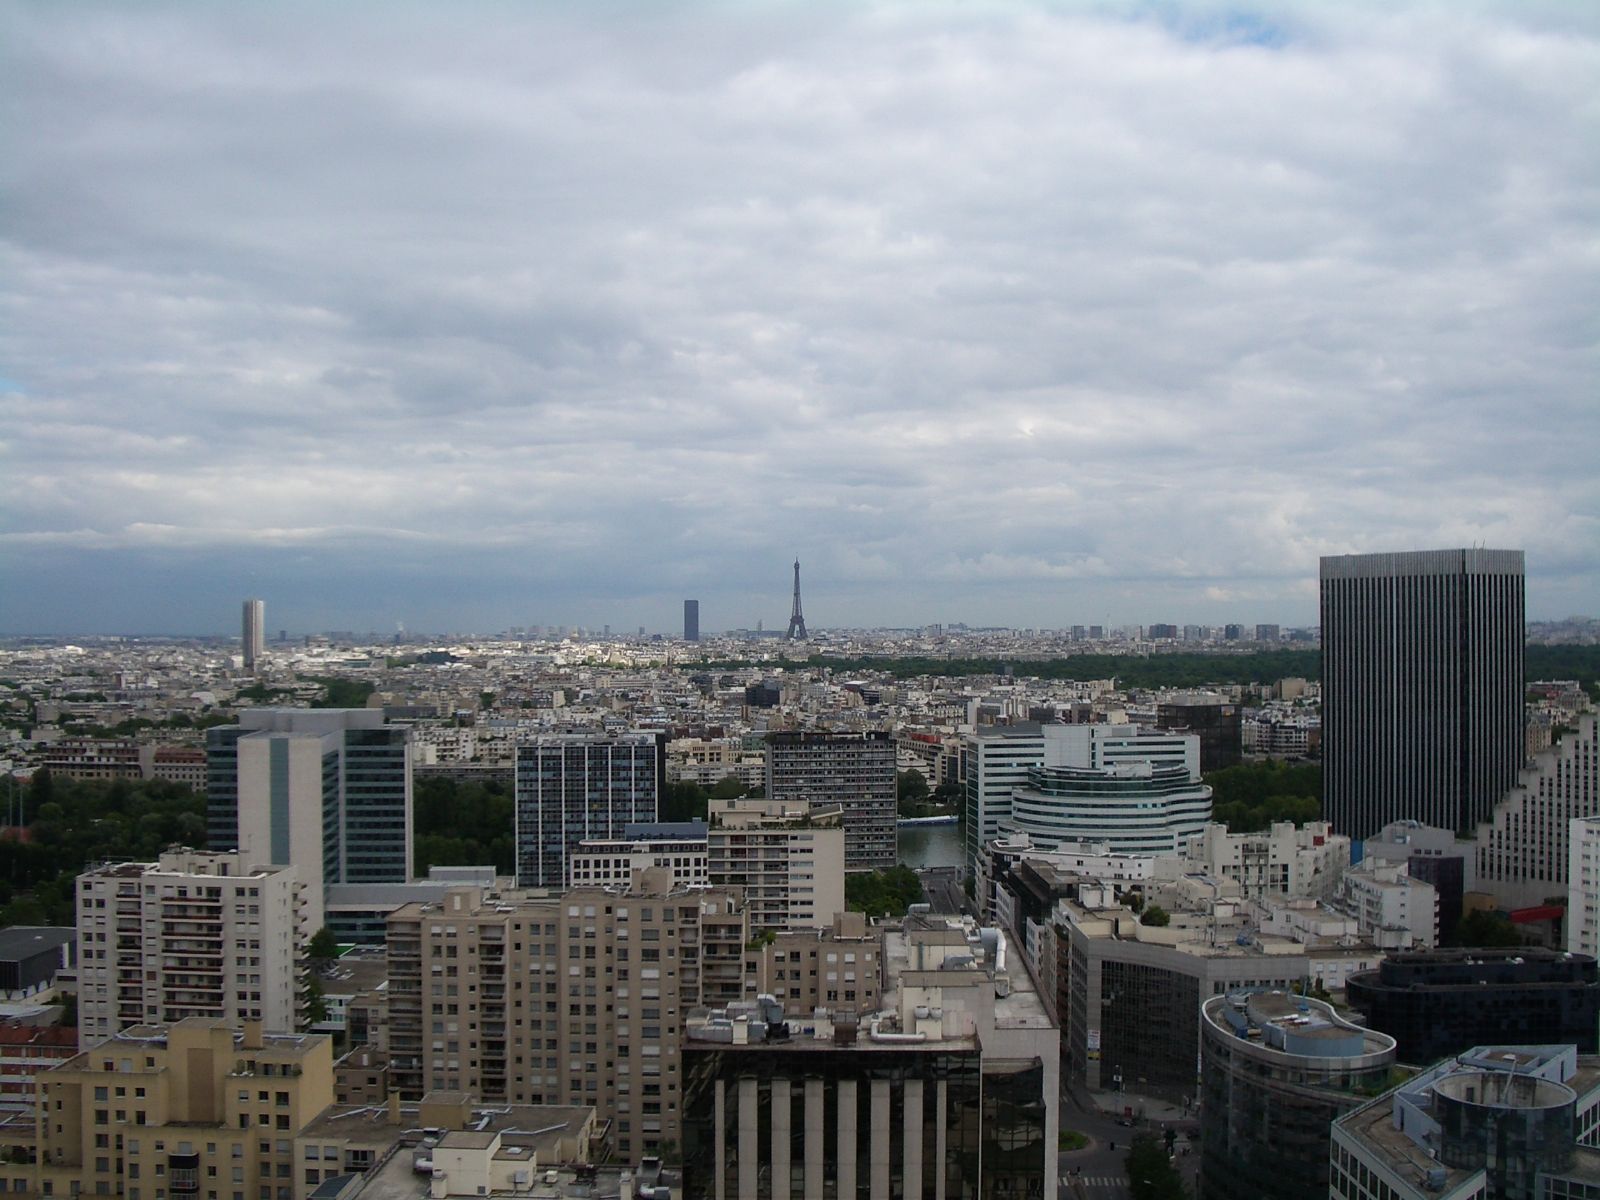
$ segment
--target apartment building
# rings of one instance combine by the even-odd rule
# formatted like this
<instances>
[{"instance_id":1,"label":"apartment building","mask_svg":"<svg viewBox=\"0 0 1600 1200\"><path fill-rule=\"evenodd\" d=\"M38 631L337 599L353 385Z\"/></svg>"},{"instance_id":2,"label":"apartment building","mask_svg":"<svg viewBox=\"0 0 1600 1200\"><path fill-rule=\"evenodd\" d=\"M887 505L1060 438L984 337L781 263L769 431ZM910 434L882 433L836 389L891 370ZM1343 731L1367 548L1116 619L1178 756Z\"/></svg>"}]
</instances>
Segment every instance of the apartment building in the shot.
<instances>
[{"instance_id":1,"label":"apartment building","mask_svg":"<svg viewBox=\"0 0 1600 1200\"><path fill-rule=\"evenodd\" d=\"M707 840L707 874L712 885L742 888L752 930L813 930L829 924L845 906L844 892L846 841L843 812L777 800L711 800Z\"/></svg>"},{"instance_id":2,"label":"apartment building","mask_svg":"<svg viewBox=\"0 0 1600 1200\"><path fill-rule=\"evenodd\" d=\"M665 783L663 737L648 732L613 735L581 734L540 737L517 748L515 786L516 879L519 887L565 887L569 876L569 859L583 840L623 838L627 825L657 820L659 798Z\"/></svg>"},{"instance_id":3,"label":"apartment building","mask_svg":"<svg viewBox=\"0 0 1600 1200\"><path fill-rule=\"evenodd\" d=\"M844 863L846 871L891 868L896 864L896 748L888 733L839 734L811 732L779 732L768 735L765 797L771 800L807 804L815 810L842 809L845 836Z\"/></svg>"},{"instance_id":4,"label":"apartment building","mask_svg":"<svg viewBox=\"0 0 1600 1200\"><path fill-rule=\"evenodd\" d=\"M192 1017L217 1018L236 1024L252 1019L279 1033L298 1028L298 958L311 932L306 891L294 867L255 867L238 854L213 854L185 850L166 853L157 862L107 865L84 873L77 878L77 925L79 932L79 1028L85 1045L135 1025L167 1025Z\"/></svg>"},{"instance_id":5,"label":"apartment building","mask_svg":"<svg viewBox=\"0 0 1600 1200\"><path fill-rule=\"evenodd\" d=\"M259 1022L246 1022L241 1029L226 1021L191 1016L172 1025L134 1025L38 1077L41 1105L35 1144L17 1148L37 1153L33 1165L0 1169L12 1176L10 1188L46 1197L119 1195L130 1200L295 1200L304 1194L297 1185L294 1138L333 1102L332 1041L324 1035L263 1035Z\"/></svg>"},{"instance_id":6,"label":"apartment building","mask_svg":"<svg viewBox=\"0 0 1600 1200\"><path fill-rule=\"evenodd\" d=\"M408 1100L433 1091L470 1091L490 1103L594 1106L602 1123L614 1122L614 1143L623 1160L634 1161L679 1138L681 1077L678 1046L683 1021L690 1008L740 999L745 991L749 923L737 890L674 888L666 870L653 868L640 874L633 890L580 888L555 896L500 895L475 888L452 890L438 903L407 905L389 917L388 1083Z\"/></svg>"},{"instance_id":7,"label":"apartment building","mask_svg":"<svg viewBox=\"0 0 1600 1200\"><path fill-rule=\"evenodd\" d=\"M837 912L829 928L780 932L760 951L756 969L756 994L772 994L789 1014L809 1015L823 1008L833 1012L876 1012L881 999L883 963L883 927L869 925L863 913Z\"/></svg>"}]
</instances>

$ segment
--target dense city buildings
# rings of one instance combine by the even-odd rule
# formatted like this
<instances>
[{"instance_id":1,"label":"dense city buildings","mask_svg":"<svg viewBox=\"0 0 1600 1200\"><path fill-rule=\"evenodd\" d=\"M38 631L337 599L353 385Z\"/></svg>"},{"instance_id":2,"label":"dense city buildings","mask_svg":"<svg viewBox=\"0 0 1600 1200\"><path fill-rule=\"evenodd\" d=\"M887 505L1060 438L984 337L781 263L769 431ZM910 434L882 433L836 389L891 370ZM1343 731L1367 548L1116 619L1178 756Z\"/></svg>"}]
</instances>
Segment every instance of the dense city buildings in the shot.
<instances>
[{"instance_id":1,"label":"dense city buildings","mask_svg":"<svg viewBox=\"0 0 1600 1200\"><path fill-rule=\"evenodd\" d=\"M1600 1191L1600 1150L1596 1149L1596 1128L1600 1121L1600 1061L1570 1045L1524 1045L1496 1042L1472 1047L1412 1077L1334 1122L1329 1153L1329 1196L1357 1200L1586 1200Z\"/></svg>"},{"instance_id":2,"label":"dense city buildings","mask_svg":"<svg viewBox=\"0 0 1600 1200\"><path fill-rule=\"evenodd\" d=\"M192 1017L217 1018L235 1027L254 1020L275 1032L291 1033L300 1027L300 954L314 928L307 920L313 907L294 867L256 867L240 855L175 851L152 863L112 864L88 871L77 879L77 924L79 935L78 1021L86 1045L135 1025L170 1024Z\"/></svg>"},{"instance_id":3,"label":"dense city buildings","mask_svg":"<svg viewBox=\"0 0 1600 1200\"><path fill-rule=\"evenodd\" d=\"M568 859L584 840L622 838L628 825L655 821L665 780L663 738L653 733L596 734L542 736L516 746L516 877L519 887L564 887L568 879Z\"/></svg>"},{"instance_id":4,"label":"dense city buildings","mask_svg":"<svg viewBox=\"0 0 1600 1200\"><path fill-rule=\"evenodd\" d=\"M260 663L265 653L265 626L264 601L260 599L247 599L243 602L242 623L242 650L243 664L246 671L254 671Z\"/></svg>"},{"instance_id":5,"label":"dense city buildings","mask_svg":"<svg viewBox=\"0 0 1600 1200\"><path fill-rule=\"evenodd\" d=\"M845 836L844 863L846 871L880 869L896 865L896 760L894 743L886 732L865 732L857 734L783 731L768 735L765 797L775 801L807 804L814 810L841 809Z\"/></svg>"},{"instance_id":6,"label":"dense city buildings","mask_svg":"<svg viewBox=\"0 0 1600 1200\"><path fill-rule=\"evenodd\" d=\"M1324 815L1340 833L1363 839L1393 820L1408 819L1466 832L1490 818L1496 803L1516 782L1524 747L1523 697L1525 645L1523 552L1467 549L1324 557L1321 564Z\"/></svg>"},{"instance_id":7,"label":"dense city buildings","mask_svg":"<svg viewBox=\"0 0 1600 1200\"><path fill-rule=\"evenodd\" d=\"M1575 1044L1585 1055L1600 1049L1600 977L1594 957L1528 946L1515 949L1473 948L1390 954L1375 970L1352 975L1346 984L1349 1006L1364 1015L1366 1025L1395 1037L1401 1062L1427 1064L1498 1035L1521 1042Z\"/></svg>"},{"instance_id":8,"label":"dense city buildings","mask_svg":"<svg viewBox=\"0 0 1600 1200\"><path fill-rule=\"evenodd\" d=\"M1350 1023L1323 1002L1292 993L1240 992L1205 999L1201 1017L1201 1098L1206 1118L1202 1126L1202 1200L1228 1200L1247 1195L1256 1200L1294 1200L1327 1194L1330 1123L1388 1085L1396 1050L1394 1039Z\"/></svg>"},{"instance_id":9,"label":"dense city buildings","mask_svg":"<svg viewBox=\"0 0 1600 1200\"><path fill-rule=\"evenodd\" d=\"M244 710L237 724L207 730L208 838L212 850L237 850L252 864L293 865L320 914L325 889L336 884L400 884L410 879L413 803L409 729L385 723L381 709L258 708Z\"/></svg>"}]
</instances>

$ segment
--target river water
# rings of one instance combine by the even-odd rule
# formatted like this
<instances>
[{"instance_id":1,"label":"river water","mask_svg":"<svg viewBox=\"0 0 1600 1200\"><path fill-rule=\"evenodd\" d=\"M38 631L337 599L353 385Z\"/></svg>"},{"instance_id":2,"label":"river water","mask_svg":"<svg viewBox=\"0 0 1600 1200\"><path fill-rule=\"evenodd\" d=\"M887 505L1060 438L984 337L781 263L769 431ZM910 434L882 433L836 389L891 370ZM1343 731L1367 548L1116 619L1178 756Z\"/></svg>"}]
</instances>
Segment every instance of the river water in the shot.
<instances>
[{"instance_id":1,"label":"river water","mask_svg":"<svg viewBox=\"0 0 1600 1200\"><path fill-rule=\"evenodd\" d=\"M903 825L897 827L898 861L913 868L957 866L961 864L963 851L959 824L941 825Z\"/></svg>"}]
</instances>

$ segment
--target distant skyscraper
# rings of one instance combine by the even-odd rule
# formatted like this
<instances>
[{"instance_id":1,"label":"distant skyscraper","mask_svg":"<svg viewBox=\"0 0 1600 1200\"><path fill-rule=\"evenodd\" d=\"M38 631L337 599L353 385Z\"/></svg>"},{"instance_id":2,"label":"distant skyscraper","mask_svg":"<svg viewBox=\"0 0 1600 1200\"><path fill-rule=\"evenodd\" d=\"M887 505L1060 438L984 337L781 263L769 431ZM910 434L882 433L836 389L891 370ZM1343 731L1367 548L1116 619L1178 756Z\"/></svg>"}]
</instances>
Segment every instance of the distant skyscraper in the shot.
<instances>
[{"instance_id":1,"label":"distant skyscraper","mask_svg":"<svg viewBox=\"0 0 1600 1200\"><path fill-rule=\"evenodd\" d=\"M1328 557L1321 560L1324 813L1336 831L1358 839L1371 836L1393 820L1408 819L1466 832L1490 818L1497 800L1516 783L1524 754L1523 701L1525 642L1524 554L1520 551L1461 549Z\"/></svg>"},{"instance_id":2,"label":"distant skyscraper","mask_svg":"<svg viewBox=\"0 0 1600 1200\"><path fill-rule=\"evenodd\" d=\"M245 669L252 670L265 653L265 645L264 600L251 598L243 602L242 631L243 660Z\"/></svg>"},{"instance_id":3,"label":"distant skyscraper","mask_svg":"<svg viewBox=\"0 0 1600 1200\"><path fill-rule=\"evenodd\" d=\"M683 636L685 641L696 643L699 639L699 600L688 599L684 601L683 626Z\"/></svg>"},{"instance_id":4,"label":"distant skyscraper","mask_svg":"<svg viewBox=\"0 0 1600 1200\"><path fill-rule=\"evenodd\" d=\"M567 887L569 858L584 840L622 838L628 824L655 821L665 778L664 738L650 733L629 733L614 736L587 734L545 736L518 747L515 774L515 841L517 886L522 887Z\"/></svg>"}]
</instances>

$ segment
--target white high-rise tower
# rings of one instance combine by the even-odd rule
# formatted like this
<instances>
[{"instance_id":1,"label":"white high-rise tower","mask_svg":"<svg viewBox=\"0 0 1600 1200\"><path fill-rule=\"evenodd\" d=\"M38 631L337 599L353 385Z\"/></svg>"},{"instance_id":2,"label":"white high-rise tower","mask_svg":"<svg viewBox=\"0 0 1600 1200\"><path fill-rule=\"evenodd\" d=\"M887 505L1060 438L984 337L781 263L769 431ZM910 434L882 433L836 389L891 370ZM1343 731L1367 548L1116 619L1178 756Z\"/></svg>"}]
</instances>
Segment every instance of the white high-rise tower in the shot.
<instances>
[{"instance_id":1,"label":"white high-rise tower","mask_svg":"<svg viewBox=\"0 0 1600 1200\"><path fill-rule=\"evenodd\" d=\"M243 602L242 640L244 665L247 670L254 669L265 652L264 629L264 600L251 598Z\"/></svg>"}]
</instances>

